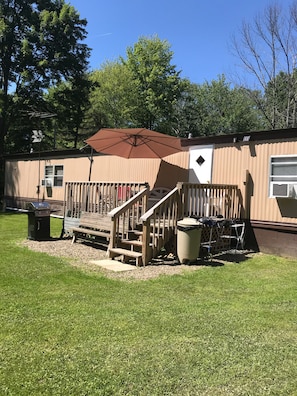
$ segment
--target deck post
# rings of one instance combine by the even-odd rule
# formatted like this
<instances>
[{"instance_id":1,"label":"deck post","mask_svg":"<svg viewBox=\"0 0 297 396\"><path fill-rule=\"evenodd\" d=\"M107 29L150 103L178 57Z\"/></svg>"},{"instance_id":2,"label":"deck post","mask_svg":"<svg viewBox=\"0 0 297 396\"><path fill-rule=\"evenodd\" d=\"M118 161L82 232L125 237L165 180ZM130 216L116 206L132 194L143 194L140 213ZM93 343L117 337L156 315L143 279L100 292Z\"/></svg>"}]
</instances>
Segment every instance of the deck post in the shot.
<instances>
[{"instance_id":1,"label":"deck post","mask_svg":"<svg viewBox=\"0 0 297 396\"><path fill-rule=\"evenodd\" d=\"M150 220L148 220L143 222L143 232L142 236L143 240L142 251L142 261L144 266L148 264L149 260L151 259L150 240Z\"/></svg>"},{"instance_id":2,"label":"deck post","mask_svg":"<svg viewBox=\"0 0 297 396\"><path fill-rule=\"evenodd\" d=\"M185 212L185 203L187 198L184 197L188 194L185 193L184 183L182 182L178 182L176 186L178 190L178 199L177 214L177 218L179 219L183 217Z\"/></svg>"}]
</instances>

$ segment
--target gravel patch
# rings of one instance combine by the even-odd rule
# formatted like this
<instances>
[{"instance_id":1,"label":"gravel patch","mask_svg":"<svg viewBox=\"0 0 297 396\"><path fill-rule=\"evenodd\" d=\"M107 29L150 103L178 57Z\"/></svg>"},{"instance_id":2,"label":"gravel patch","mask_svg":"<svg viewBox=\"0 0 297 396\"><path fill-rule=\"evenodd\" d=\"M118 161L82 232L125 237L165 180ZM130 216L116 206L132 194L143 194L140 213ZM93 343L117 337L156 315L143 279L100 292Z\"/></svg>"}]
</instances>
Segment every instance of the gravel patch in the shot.
<instances>
[{"instance_id":1,"label":"gravel patch","mask_svg":"<svg viewBox=\"0 0 297 396\"><path fill-rule=\"evenodd\" d=\"M77 260L83 263L87 263L91 260L98 260L107 258L107 251L103 248L101 249L79 241L73 244L72 243L72 239L52 239L48 241L37 241L27 239L22 244L32 250L49 254L49 255L54 256L62 257Z\"/></svg>"},{"instance_id":2,"label":"gravel patch","mask_svg":"<svg viewBox=\"0 0 297 396\"><path fill-rule=\"evenodd\" d=\"M52 239L48 241L37 241L28 239L23 241L22 245L34 251L46 253L51 256L60 257L66 259L69 264L81 268L82 270L93 271L101 273L108 277L129 280L144 280L156 278L162 275L171 275L182 274L186 272L198 270L206 266L211 266L215 267L224 265L228 263L239 263L246 260L256 254L248 251L233 251L214 257L212 261L199 261L193 264L180 264L177 259L173 256L169 259L165 258L161 258L154 260L148 265L144 267L139 267L130 271L122 272L114 272L103 268L90 262L93 260L107 260L107 247L93 244L91 245L85 242L78 241L72 245L72 239Z\"/></svg>"}]
</instances>

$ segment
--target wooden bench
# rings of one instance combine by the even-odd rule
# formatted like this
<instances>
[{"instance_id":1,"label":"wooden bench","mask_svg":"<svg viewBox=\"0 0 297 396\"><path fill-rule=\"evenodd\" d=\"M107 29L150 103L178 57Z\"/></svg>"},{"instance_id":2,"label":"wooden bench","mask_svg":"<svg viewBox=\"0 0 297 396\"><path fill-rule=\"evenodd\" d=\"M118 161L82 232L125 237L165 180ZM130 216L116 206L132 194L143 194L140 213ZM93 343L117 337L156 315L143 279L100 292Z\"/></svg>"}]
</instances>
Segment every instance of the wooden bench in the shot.
<instances>
[{"instance_id":1,"label":"wooden bench","mask_svg":"<svg viewBox=\"0 0 297 396\"><path fill-rule=\"evenodd\" d=\"M71 231L73 235L72 243L74 243L78 237L79 238L90 239L91 236L98 237L103 237L109 240L111 231L111 221L110 217L106 216L96 213L87 212L83 212L79 220L79 225L76 227L72 227Z\"/></svg>"}]
</instances>

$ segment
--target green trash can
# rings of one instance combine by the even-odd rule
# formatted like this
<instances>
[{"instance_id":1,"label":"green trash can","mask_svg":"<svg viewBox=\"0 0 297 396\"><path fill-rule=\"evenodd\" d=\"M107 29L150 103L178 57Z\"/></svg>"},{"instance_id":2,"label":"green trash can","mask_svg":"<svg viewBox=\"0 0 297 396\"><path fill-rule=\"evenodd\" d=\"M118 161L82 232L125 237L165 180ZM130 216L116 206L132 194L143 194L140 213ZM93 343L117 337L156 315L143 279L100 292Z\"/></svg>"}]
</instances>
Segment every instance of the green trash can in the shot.
<instances>
[{"instance_id":1,"label":"green trash can","mask_svg":"<svg viewBox=\"0 0 297 396\"><path fill-rule=\"evenodd\" d=\"M185 218L177 222L177 255L180 263L187 263L194 262L198 259L199 255L201 238L202 228L203 224L196 219L192 218Z\"/></svg>"}]
</instances>

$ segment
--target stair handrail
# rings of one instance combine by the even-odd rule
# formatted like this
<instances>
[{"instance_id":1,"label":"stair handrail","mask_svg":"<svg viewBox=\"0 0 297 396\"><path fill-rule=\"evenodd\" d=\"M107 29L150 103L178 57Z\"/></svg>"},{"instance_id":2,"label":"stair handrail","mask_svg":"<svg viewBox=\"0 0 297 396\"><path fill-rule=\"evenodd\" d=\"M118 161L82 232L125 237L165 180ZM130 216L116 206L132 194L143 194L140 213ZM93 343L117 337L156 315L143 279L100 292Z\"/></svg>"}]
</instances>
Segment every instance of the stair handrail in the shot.
<instances>
[{"instance_id":1,"label":"stair handrail","mask_svg":"<svg viewBox=\"0 0 297 396\"><path fill-rule=\"evenodd\" d=\"M116 242L118 238L120 225L119 222L121 217L125 218L128 213L135 207L137 212L135 212L136 216L136 219L133 218L133 221L137 221L140 217L146 210L148 202L148 198L149 188L147 187L137 193L121 205L111 210L108 215L111 219L112 224L109 245L109 249L116 247ZM122 224L122 230L125 230L124 224ZM140 215L137 211L141 210Z\"/></svg>"},{"instance_id":2,"label":"stair handrail","mask_svg":"<svg viewBox=\"0 0 297 396\"><path fill-rule=\"evenodd\" d=\"M143 228L143 241L142 260L145 265L153 258L156 253L159 253L160 248L165 245L176 231L176 227L177 221L180 216L180 188L175 187L151 208L143 214L140 218ZM163 230L160 236L159 232L161 223L163 226ZM171 206L167 205L171 202ZM152 218L154 220L151 225ZM151 246L150 247L151 241L153 241Z\"/></svg>"},{"instance_id":3,"label":"stair handrail","mask_svg":"<svg viewBox=\"0 0 297 396\"><path fill-rule=\"evenodd\" d=\"M179 188L177 187L176 187L173 189L167 194L162 198L153 206L143 214L140 218L140 219L143 223L150 219L154 214L158 208L162 206L171 196L175 195L178 190L179 192Z\"/></svg>"}]
</instances>

